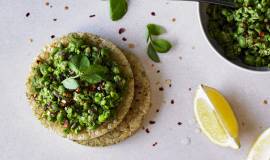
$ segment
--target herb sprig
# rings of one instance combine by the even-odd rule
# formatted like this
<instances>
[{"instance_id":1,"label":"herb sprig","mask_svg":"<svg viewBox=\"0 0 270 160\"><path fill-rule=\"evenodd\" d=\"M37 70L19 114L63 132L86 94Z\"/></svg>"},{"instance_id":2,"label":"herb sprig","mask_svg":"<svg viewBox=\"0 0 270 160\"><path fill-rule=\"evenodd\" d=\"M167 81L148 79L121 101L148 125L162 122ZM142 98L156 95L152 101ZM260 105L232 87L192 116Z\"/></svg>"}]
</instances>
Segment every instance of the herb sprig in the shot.
<instances>
[{"instance_id":1,"label":"herb sprig","mask_svg":"<svg viewBox=\"0 0 270 160\"><path fill-rule=\"evenodd\" d=\"M154 36L158 36L163 34L167 31L161 26L156 24L148 24L147 27L147 42L148 46L147 53L150 59L154 61L155 62L160 62L160 59L157 53L166 53L170 50L172 46L170 42L168 40L162 39L154 39Z\"/></svg>"},{"instance_id":2,"label":"herb sprig","mask_svg":"<svg viewBox=\"0 0 270 160\"><path fill-rule=\"evenodd\" d=\"M107 77L105 76L108 71L108 68L100 65L94 64L90 64L90 62L87 56L83 55L74 55L68 63L69 68L74 72L76 73L76 76L70 77L62 81L62 83L66 89L74 90L78 88L79 86L79 84L77 80L75 79L79 78L82 80L86 81L91 84L94 84L99 82L105 79Z\"/></svg>"},{"instance_id":3,"label":"herb sprig","mask_svg":"<svg viewBox=\"0 0 270 160\"><path fill-rule=\"evenodd\" d=\"M110 0L110 16L113 21L116 21L122 18L126 13L128 9L128 4L126 0Z\"/></svg>"}]
</instances>

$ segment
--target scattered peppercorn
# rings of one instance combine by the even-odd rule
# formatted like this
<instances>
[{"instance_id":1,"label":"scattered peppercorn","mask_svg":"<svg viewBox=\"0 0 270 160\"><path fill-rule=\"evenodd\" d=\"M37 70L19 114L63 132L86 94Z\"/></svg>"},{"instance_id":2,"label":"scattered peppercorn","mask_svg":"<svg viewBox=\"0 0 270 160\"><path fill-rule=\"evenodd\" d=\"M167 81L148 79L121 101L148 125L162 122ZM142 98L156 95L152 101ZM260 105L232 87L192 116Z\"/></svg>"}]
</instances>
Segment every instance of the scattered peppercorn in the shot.
<instances>
[{"instance_id":1,"label":"scattered peppercorn","mask_svg":"<svg viewBox=\"0 0 270 160\"><path fill-rule=\"evenodd\" d=\"M53 21L57 21L57 18L54 18Z\"/></svg>"},{"instance_id":2,"label":"scattered peppercorn","mask_svg":"<svg viewBox=\"0 0 270 160\"><path fill-rule=\"evenodd\" d=\"M189 88L188 90L191 91L193 89Z\"/></svg>"},{"instance_id":3,"label":"scattered peppercorn","mask_svg":"<svg viewBox=\"0 0 270 160\"><path fill-rule=\"evenodd\" d=\"M157 145L159 143L155 142L156 143L152 144L153 147Z\"/></svg>"},{"instance_id":4,"label":"scattered peppercorn","mask_svg":"<svg viewBox=\"0 0 270 160\"><path fill-rule=\"evenodd\" d=\"M150 133L150 130L147 128L145 129L146 133Z\"/></svg>"},{"instance_id":5,"label":"scattered peppercorn","mask_svg":"<svg viewBox=\"0 0 270 160\"><path fill-rule=\"evenodd\" d=\"M169 84L169 87L172 87L172 84Z\"/></svg>"},{"instance_id":6,"label":"scattered peppercorn","mask_svg":"<svg viewBox=\"0 0 270 160\"><path fill-rule=\"evenodd\" d=\"M32 44L33 40L31 37L29 40Z\"/></svg>"},{"instance_id":7,"label":"scattered peppercorn","mask_svg":"<svg viewBox=\"0 0 270 160\"><path fill-rule=\"evenodd\" d=\"M88 17L92 18L96 16L97 15L93 14Z\"/></svg>"},{"instance_id":8,"label":"scattered peppercorn","mask_svg":"<svg viewBox=\"0 0 270 160\"><path fill-rule=\"evenodd\" d=\"M267 105L265 104L268 104L268 102L269 101L265 100L264 99L263 104Z\"/></svg>"},{"instance_id":9,"label":"scattered peppercorn","mask_svg":"<svg viewBox=\"0 0 270 160\"><path fill-rule=\"evenodd\" d=\"M65 6L64 9L67 10L70 8L67 6Z\"/></svg>"},{"instance_id":10,"label":"scattered peppercorn","mask_svg":"<svg viewBox=\"0 0 270 160\"><path fill-rule=\"evenodd\" d=\"M176 20L176 18L172 18L172 22L175 22Z\"/></svg>"},{"instance_id":11,"label":"scattered peppercorn","mask_svg":"<svg viewBox=\"0 0 270 160\"><path fill-rule=\"evenodd\" d=\"M26 15L26 17L29 17L30 16L30 12L27 12Z\"/></svg>"},{"instance_id":12,"label":"scattered peppercorn","mask_svg":"<svg viewBox=\"0 0 270 160\"><path fill-rule=\"evenodd\" d=\"M127 38L123 37L122 39L123 41L127 41Z\"/></svg>"},{"instance_id":13,"label":"scattered peppercorn","mask_svg":"<svg viewBox=\"0 0 270 160\"><path fill-rule=\"evenodd\" d=\"M51 39L55 38L55 35L51 35Z\"/></svg>"},{"instance_id":14,"label":"scattered peppercorn","mask_svg":"<svg viewBox=\"0 0 270 160\"><path fill-rule=\"evenodd\" d=\"M126 30L125 28L120 28L118 32L120 34L124 33Z\"/></svg>"},{"instance_id":15,"label":"scattered peppercorn","mask_svg":"<svg viewBox=\"0 0 270 160\"><path fill-rule=\"evenodd\" d=\"M49 2L45 2L45 5L48 6L49 6Z\"/></svg>"},{"instance_id":16,"label":"scattered peppercorn","mask_svg":"<svg viewBox=\"0 0 270 160\"><path fill-rule=\"evenodd\" d=\"M156 109L156 112L159 112L159 109Z\"/></svg>"},{"instance_id":17,"label":"scattered peppercorn","mask_svg":"<svg viewBox=\"0 0 270 160\"><path fill-rule=\"evenodd\" d=\"M160 87L159 90L162 91L165 89L162 87Z\"/></svg>"},{"instance_id":18,"label":"scattered peppercorn","mask_svg":"<svg viewBox=\"0 0 270 160\"><path fill-rule=\"evenodd\" d=\"M150 122L149 120L149 124L155 124L156 122L151 120Z\"/></svg>"},{"instance_id":19,"label":"scattered peppercorn","mask_svg":"<svg viewBox=\"0 0 270 160\"><path fill-rule=\"evenodd\" d=\"M157 73L160 73L160 70L157 70Z\"/></svg>"},{"instance_id":20,"label":"scattered peppercorn","mask_svg":"<svg viewBox=\"0 0 270 160\"><path fill-rule=\"evenodd\" d=\"M174 100L172 98L171 103L172 104L174 104Z\"/></svg>"},{"instance_id":21,"label":"scattered peppercorn","mask_svg":"<svg viewBox=\"0 0 270 160\"><path fill-rule=\"evenodd\" d=\"M156 13L155 12L151 12L152 17L153 16L156 16Z\"/></svg>"},{"instance_id":22,"label":"scattered peppercorn","mask_svg":"<svg viewBox=\"0 0 270 160\"><path fill-rule=\"evenodd\" d=\"M182 122L179 122L176 124L181 125L182 125Z\"/></svg>"}]
</instances>

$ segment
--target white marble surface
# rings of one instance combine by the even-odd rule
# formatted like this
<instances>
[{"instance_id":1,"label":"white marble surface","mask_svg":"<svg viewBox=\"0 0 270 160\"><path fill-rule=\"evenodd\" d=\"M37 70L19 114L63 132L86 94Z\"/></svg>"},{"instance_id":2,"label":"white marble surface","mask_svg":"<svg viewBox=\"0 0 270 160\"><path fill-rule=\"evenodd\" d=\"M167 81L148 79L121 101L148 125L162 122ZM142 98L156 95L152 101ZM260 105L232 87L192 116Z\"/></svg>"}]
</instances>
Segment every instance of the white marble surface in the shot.
<instances>
[{"instance_id":1,"label":"white marble surface","mask_svg":"<svg viewBox=\"0 0 270 160\"><path fill-rule=\"evenodd\" d=\"M92 0L50 0L51 8L45 5L45 1L39 0L0 0L0 103L0 160L17 160L21 159L34 160L56 160L60 159L73 160L77 159L92 160L151 160L177 159L186 160L215 160L219 159L226 160L244 160L253 141L270 123L270 105L261 103L265 99L270 100L270 73L256 73L243 70L230 64L212 51L204 37L199 23L198 12L198 7L197 3L181 2L169 2L161 0L131 0L128 13L121 21L113 22L108 18L108 1ZM51 41L50 35L60 36L66 33L78 31L92 32L112 41L121 47L128 49L128 43L134 43L136 47L129 50L139 56L145 67L152 83L152 100L153 106L143 125L151 130L149 135L142 129L134 136L120 144L104 148L92 148L81 146L58 136L44 128L40 124L33 116L25 97L25 79L32 61L44 44ZM240 123L246 125L240 125L240 134L242 146L240 150L234 150L227 148L222 148L211 143L203 134L199 133L194 120L192 100L195 88L200 83L208 84L222 91L231 103ZM167 28L168 32L164 37L172 41L174 47L169 54L161 55L162 63L151 66L152 62L146 57L145 26L150 22L160 24ZM158 91L157 81L161 82L165 89L163 92ZM167 78L172 80L172 88L167 87L164 82ZM128 30L121 36L118 33L120 26ZM148 120L155 120L157 124L149 125ZM151 11L156 11L156 16L150 16ZM126 37L129 41L123 42L122 37ZM175 104L170 104L171 99L175 99ZM26 12L30 12L30 16L25 18ZM96 14L95 18L88 18L92 14ZM69 6L69 10L64 10L65 5ZM161 109L159 113L154 112L157 108ZM158 143L154 148L152 144L156 142ZM172 22L172 18L176 18L176 22ZM52 18L58 18L55 23ZM181 127L176 124L182 122ZM157 74L157 69L162 72ZM30 38L34 39L31 44ZM178 59L181 55L182 60Z\"/></svg>"}]
</instances>

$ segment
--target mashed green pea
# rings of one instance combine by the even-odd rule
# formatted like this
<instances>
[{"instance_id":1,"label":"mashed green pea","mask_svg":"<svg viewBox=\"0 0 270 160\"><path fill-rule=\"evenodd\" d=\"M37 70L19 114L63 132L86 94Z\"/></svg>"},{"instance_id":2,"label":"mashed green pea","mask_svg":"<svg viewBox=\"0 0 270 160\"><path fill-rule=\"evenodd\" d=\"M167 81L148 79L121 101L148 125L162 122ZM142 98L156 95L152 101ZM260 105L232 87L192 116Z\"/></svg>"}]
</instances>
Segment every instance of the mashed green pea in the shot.
<instances>
[{"instance_id":1,"label":"mashed green pea","mask_svg":"<svg viewBox=\"0 0 270 160\"><path fill-rule=\"evenodd\" d=\"M101 48L88 44L82 37L70 36L68 44L62 44L52 49L52 50L48 58L42 61L34 68L34 74L31 78L31 88L36 97L35 101L43 110L42 118L52 122L59 123L65 127L64 133L76 133L77 134L84 130L94 130L112 117L118 104L121 102L122 94L125 88L125 83L126 79L119 68L117 63L110 59L109 50L105 48Z\"/></svg>"},{"instance_id":2,"label":"mashed green pea","mask_svg":"<svg viewBox=\"0 0 270 160\"><path fill-rule=\"evenodd\" d=\"M240 59L244 63L251 66L262 67L266 66L270 67L270 5L270 1L264 0L236 0L240 7L236 9L229 8L215 5L210 5L207 10L207 14L209 15L209 20L208 27L209 33L219 44L224 50L227 57L231 59Z\"/></svg>"}]
</instances>

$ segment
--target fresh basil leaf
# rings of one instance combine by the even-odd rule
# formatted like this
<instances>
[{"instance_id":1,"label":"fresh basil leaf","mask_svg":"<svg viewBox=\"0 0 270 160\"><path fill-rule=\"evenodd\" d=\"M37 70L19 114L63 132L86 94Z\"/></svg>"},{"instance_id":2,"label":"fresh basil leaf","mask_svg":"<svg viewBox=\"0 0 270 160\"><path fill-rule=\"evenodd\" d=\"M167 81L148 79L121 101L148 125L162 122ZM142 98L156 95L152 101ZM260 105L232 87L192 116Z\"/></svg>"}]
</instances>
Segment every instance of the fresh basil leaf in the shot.
<instances>
[{"instance_id":1,"label":"fresh basil leaf","mask_svg":"<svg viewBox=\"0 0 270 160\"><path fill-rule=\"evenodd\" d=\"M85 70L83 71L83 75L87 75L98 74L106 74L108 72L108 68L100 65L92 64L94 65L89 65L89 67Z\"/></svg>"},{"instance_id":2,"label":"fresh basil leaf","mask_svg":"<svg viewBox=\"0 0 270 160\"><path fill-rule=\"evenodd\" d=\"M70 69L76 73L80 72L79 71L75 64L74 64L70 62L68 62L68 65Z\"/></svg>"},{"instance_id":3,"label":"fresh basil leaf","mask_svg":"<svg viewBox=\"0 0 270 160\"><path fill-rule=\"evenodd\" d=\"M115 21L121 19L126 13L128 9L128 5L126 0L110 0L110 15L112 20Z\"/></svg>"},{"instance_id":4,"label":"fresh basil leaf","mask_svg":"<svg viewBox=\"0 0 270 160\"><path fill-rule=\"evenodd\" d=\"M148 24L147 27L149 36L150 35L156 35L154 36L160 35L166 32L166 31L162 26L155 24Z\"/></svg>"},{"instance_id":5,"label":"fresh basil leaf","mask_svg":"<svg viewBox=\"0 0 270 160\"><path fill-rule=\"evenodd\" d=\"M77 68L79 68L81 59L81 56L80 55L76 55L72 57L70 61L73 65L74 64Z\"/></svg>"},{"instance_id":6,"label":"fresh basil leaf","mask_svg":"<svg viewBox=\"0 0 270 160\"><path fill-rule=\"evenodd\" d=\"M149 43L148 46L147 53L150 59L151 59L155 62L160 62L160 59L157 53L153 47L151 43Z\"/></svg>"},{"instance_id":7,"label":"fresh basil leaf","mask_svg":"<svg viewBox=\"0 0 270 160\"><path fill-rule=\"evenodd\" d=\"M86 81L91 84L95 84L103 80L105 78L101 75L97 74L92 74L90 75L83 75L82 74L81 79Z\"/></svg>"},{"instance_id":8,"label":"fresh basil leaf","mask_svg":"<svg viewBox=\"0 0 270 160\"><path fill-rule=\"evenodd\" d=\"M90 62L87 56L82 56L81 60L80 61L80 65L79 70L82 71L86 70L90 65Z\"/></svg>"},{"instance_id":9,"label":"fresh basil leaf","mask_svg":"<svg viewBox=\"0 0 270 160\"><path fill-rule=\"evenodd\" d=\"M65 88L72 90L74 90L78 88L79 86L78 82L74 79L72 78L68 78L64 80L63 79L62 84L63 84Z\"/></svg>"},{"instance_id":10,"label":"fresh basil leaf","mask_svg":"<svg viewBox=\"0 0 270 160\"><path fill-rule=\"evenodd\" d=\"M158 40L153 40L152 43L153 46L156 51L160 53L166 53L170 50L172 46L170 42L164 39L156 39Z\"/></svg>"}]
</instances>

